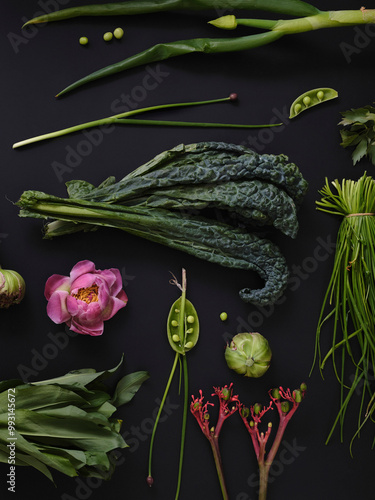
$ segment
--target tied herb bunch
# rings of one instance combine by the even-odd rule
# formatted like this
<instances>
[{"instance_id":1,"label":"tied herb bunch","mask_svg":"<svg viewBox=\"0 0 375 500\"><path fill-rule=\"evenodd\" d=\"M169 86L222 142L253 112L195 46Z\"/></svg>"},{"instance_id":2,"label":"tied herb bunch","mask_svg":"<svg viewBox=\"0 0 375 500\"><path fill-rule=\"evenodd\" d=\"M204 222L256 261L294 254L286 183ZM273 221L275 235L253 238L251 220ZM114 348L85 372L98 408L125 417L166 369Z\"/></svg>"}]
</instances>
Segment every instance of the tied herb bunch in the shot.
<instances>
[{"instance_id":1,"label":"tied herb bunch","mask_svg":"<svg viewBox=\"0 0 375 500\"><path fill-rule=\"evenodd\" d=\"M344 420L348 406L354 395L359 394L360 426L353 436L357 436L360 429L372 416L375 409L375 393L371 375L375 361L375 253L374 249L375 231L375 181L365 173L358 181L344 179L341 183L337 180L333 181L331 187L328 181L320 192L322 199L316 203L318 210L341 217L342 219L338 232L334 262L331 276L323 302L316 333L316 349L314 362L318 362L321 373L329 359L332 363L333 369L340 384L340 409L327 439L329 441L337 424L341 429L341 440L343 441ZM321 339L323 331L329 324L332 330L332 345L324 357L321 351Z\"/></svg>"}]
</instances>

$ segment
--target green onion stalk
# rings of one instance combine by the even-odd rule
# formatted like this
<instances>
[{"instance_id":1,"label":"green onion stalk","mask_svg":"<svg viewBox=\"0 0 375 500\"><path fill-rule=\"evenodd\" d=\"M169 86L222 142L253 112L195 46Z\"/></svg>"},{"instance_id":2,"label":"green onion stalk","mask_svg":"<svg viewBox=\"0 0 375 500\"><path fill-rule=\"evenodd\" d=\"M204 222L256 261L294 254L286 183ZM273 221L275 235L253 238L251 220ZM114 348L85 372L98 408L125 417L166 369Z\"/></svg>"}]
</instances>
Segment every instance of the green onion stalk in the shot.
<instances>
[{"instance_id":1,"label":"green onion stalk","mask_svg":"<svg viewBox=\"0 0 375 500\"><path fill-rule=\"evenodd\" d=\"M307 3L296 0L244 0L235 2L235 7L239 9L262 10L294 17L290 19L280 19L276 20L262 19L238 19L233 15L226 15L209 23L221 29L234 29L239 25L262 30L262 32L231 38L198 38L157 44L143 51L118 62L102 68L72 83L56 95L61 96L85 84L132 68L186 54L197 53L224 53L251 49L271 43L284 36L327 28L361 25L375 22L375 9L362 8L355 10L322 11ZM60 20L81 16L125 15L165 11L170 10L192 10L228 8L229 4L226 0L205 0L171 0L155 1L124 2L69 8L29 20L25 25Z\"/></svg>"},{"instance_id":2,"label":"green onion stalk","mask_svg":"<svg viewBox=\"0 0 375 500\"><path fill-rule=\"evenodd\" d=\"M331 185L327 182L320 192L322 199L316 202L318 210L341 217L342 221L338 230L334 262L330 279L324 298L317 327L314 365L318 362L321 374L328 361L331 361L334 372L340 385L340 408L326 441L328 443L336 427L340 428L341 441L344 441L344 421L353 396L359 395L358 427L351 441L350 450L354 439L366 421L370 419L375 409L375 394L370 373L375 365L375 252L374 246L375 236L375 181L365 173L358 181L344 179L341 183L336 179ZM321 345L323 330L330 327L332 332L331 346L327 353L323 355Z\"/></svg>"},{"instance_id":3,"label":"green onion stalk","mask_svg":"<svg viewBox=\"0 0 375 500\"><path fill-rule=\"evenodd\" d=\"M168 120L156 120L131 118L134 116L142 113L174 108L187 107L232 101L236 101L238 97L234 92L227 97L201 101L177 103L161 104L133 110L88 122L83 123L55 131L33 137L14 143L12 147L15 149L46 140L52 139L91 128L97 127L119 125L169 126L178 127L229 128L239 128L243 129L250 128L263 128L279 126L283 123L274 123L254 125L252 124L246 124L197 122Z\"/></svg>"}]
</instances>

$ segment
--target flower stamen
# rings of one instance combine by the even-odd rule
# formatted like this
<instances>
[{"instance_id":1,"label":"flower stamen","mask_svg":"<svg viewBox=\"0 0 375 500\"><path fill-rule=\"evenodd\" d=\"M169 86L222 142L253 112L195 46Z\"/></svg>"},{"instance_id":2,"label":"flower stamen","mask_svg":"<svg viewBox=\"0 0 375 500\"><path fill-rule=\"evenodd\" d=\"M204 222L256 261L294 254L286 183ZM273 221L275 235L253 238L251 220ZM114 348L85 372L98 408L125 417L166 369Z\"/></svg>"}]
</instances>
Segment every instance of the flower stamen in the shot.
<instances>
[{"instance_id":1,"label":"flower stamen","mask_svg":"<svg viewBox=\"0 0 375 500\"><path fill-rule=\"evenodd\" d=\"M77 293L72 295L75 299L81 300L89 304L92 302L98 302L99 298L98 296L99 286L94 283L91 287L81 288L79 288Z\"/></svg>"}]
</instances>

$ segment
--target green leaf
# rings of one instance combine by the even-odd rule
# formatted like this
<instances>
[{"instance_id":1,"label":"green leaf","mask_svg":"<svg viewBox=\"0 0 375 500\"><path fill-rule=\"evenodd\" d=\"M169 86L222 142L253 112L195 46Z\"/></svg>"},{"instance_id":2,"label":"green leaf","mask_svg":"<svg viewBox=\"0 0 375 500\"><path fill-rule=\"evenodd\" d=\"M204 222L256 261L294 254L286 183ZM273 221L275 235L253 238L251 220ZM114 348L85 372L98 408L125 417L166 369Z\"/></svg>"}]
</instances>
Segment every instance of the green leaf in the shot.
<instances>
[{"instance_id":1,"label":"green leaf","mask_svg":"<svg viewBox=\"0 0 375 500\"><path fill-rule=\"evenodd\" d=\"M112 369L99 372L93 369L84 369L72 371L69 372L64 376L42 381L37 382L33 382L33 385L39 385L56 384L61 385L66 387L79 388L85 388L86 386L94 381L101 381L107 378L113 374L118 370L121 365L123 361L123 355L120 361L117 366Z\"/></svg>"},{"instance_id":2,"label":"green leaf","mask_svg":"<svg viewBox=\"0 0 375 500\"><path fill-rule=\"evenodd\" d=\"M363 138L359 143L354 150L352 154L353 163L354 165L357 163L366 155L367 151L367 141Z\"/></svg>"},{"instance_id":3,"label":"green leaf","mask_svg":"<svg viewBox=\"0 0 375 500\"><path fill-rule=\"evenodd\" d=\"M122 378L118 383L115 389L113 397L111 403L117 407L129 402L134 396L139 389L143 382L149 378L149 374L145 371L139 371L127 375Z\"/></svg>"}]
</instances>

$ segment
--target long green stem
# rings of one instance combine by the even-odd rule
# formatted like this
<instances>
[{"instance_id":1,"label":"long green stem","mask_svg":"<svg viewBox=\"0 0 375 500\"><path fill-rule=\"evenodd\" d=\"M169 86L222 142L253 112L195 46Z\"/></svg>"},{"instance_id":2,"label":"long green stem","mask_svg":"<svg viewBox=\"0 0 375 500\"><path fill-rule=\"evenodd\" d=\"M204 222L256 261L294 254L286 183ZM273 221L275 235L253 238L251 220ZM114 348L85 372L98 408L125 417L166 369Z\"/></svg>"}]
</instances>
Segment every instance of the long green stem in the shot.
<instances>
[{"instance_id":1,"label":"long green stem","mask_svg":"<svg viewBox=\"0 0 375 500\"><path fill-rule=\"evenodd\" d=\"M150 444L149 452L148 473L148 477L152 479L152 457L154 441L157 427L160 418L170 387L178 363L179 357L179 353L176 352L174 361L168 380L159 408L155 421L151 437Z\"/></svg>"},{"instance_id":2,"label":"long green stem","mask_svg":"<svg viewBox=\"0 0 375 500\"><path fill-rule=\"evenodd\" d=\"M157 105L130 111L97 120L92 121L73 126L53 132L48 133L17 142L11 146L15 149L38 142L66 135L90 128L117 124L130 125L142 125L165 126L188 127L225 128L259 128L279 126L283 124L279 123L274 123L260 125L242 124L208 123L210 122L191 122L164 120L143 120L127 118L145 112L171 108L194 106L208 104L217 103L232 100L231 96L212 100L171 104Z\"/></svg>"},{"instance_id":3,"label":"long green stem","mask_svg":"<svg viewBox=\"0 0 375 500\"><path fill-rule=\"evenodd\" d=\"M175 499L176 500L178 499L181 485L182 476L182 472L184 452L186 432L187 417L188 411L188 391L188 375L187 360L185 355L182 358L183 371L184 387L184 399L183 414L181 432L181 441L180 448L179 463L177 485Z\"/></svg>"}]
</instances>

